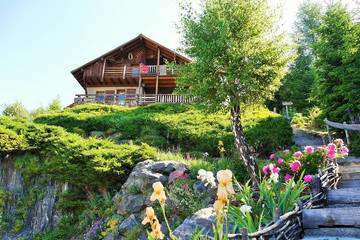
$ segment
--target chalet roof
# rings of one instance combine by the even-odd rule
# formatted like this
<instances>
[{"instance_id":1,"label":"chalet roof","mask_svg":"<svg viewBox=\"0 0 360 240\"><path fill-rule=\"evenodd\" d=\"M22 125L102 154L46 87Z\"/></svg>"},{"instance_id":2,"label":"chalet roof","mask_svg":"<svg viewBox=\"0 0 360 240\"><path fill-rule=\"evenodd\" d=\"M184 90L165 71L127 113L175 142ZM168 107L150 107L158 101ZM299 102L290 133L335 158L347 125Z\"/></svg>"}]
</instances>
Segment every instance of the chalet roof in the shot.
<instances>
[{"instance_id":1,"label":"chalet roof","mask_svg":"<svg viewBox=\"0 0 360 240\"><path fill-rule=\"evenodd\" d=\"M81 78L81 74L83 69L92 64L96 62L105 58L108 58L112 56L117 54L120 51L125 51L132 48L137 45L142 43L147 47L156 51L158 47L161 51L162 55L170 59L172 59L176 58L177 61L184 63L189 63L190 59L187 58L166 47L151 39L147 37L142 34L139 34L138 36L125 43L114 49L104 54L99 57L94 59L83 65L71 71L72 75L78 80L82 79Z\"/></svg>"}]
</instances>

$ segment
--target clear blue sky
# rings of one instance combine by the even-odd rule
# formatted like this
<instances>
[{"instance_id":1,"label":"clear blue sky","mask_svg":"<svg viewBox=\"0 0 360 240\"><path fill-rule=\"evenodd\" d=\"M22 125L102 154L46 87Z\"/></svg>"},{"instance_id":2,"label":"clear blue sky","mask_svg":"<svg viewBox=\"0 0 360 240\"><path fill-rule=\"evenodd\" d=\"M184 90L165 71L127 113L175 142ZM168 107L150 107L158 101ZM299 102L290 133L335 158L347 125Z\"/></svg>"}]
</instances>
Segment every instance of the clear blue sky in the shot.
<instances>
[{"instance_id":1,"label":"clear blue sky","mask_svg":"<svg viewBox=\"0 0 360 240\"><path fill-rule=\"evenodd\" d=\"M74 95L78 93L83 93L83 90L70 73L70 71L129 40L141 33L155 40L172 49L179 47L179 39L175 25L179 15L179 0L63 0L59 1L41 0L0 0L0 111L4 105L19 100L29 109L33 109L39 106L45 106L59 95L64 106L72 103ZM290 29L300 0L285 0L284 11L284 29ZM282 0L270 0L276 2Z\"/></svg>"}]
</instances>

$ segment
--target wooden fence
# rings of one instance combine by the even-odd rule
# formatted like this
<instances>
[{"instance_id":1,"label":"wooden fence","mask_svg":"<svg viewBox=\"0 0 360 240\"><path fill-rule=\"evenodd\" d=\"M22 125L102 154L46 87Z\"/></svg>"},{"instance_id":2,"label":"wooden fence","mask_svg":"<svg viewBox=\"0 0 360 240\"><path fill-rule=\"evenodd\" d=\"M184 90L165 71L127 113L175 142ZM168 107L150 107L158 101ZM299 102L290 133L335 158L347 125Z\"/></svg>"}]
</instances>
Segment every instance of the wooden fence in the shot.
<instances>
[{"instance_id":1,"label":"wooden fence","mask_svg":"<svg viewBox=\"0 0 360 240\"><path fill-rule=\"evenodd\" d=\"M360 131L360 124L348 124L345 122L341 123L329 121L326 117L324 121L328 132L329 143L330 141L331 143L332 139L330 131L330 127L339 129L344 130L346 137L347 145L350 145L349 131Z\"/></svg>"}]
</instances>

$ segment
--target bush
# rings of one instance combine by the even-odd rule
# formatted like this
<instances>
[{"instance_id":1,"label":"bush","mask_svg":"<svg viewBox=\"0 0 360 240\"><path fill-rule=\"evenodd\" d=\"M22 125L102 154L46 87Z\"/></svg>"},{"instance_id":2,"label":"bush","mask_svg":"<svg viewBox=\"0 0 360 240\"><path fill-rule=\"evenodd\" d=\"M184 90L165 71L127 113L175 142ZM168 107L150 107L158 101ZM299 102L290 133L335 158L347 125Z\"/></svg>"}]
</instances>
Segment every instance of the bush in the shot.
<instances>
[{"instance_id":1,"label":"bush","mask_svg":"<svg viewBox=\"0 0 360 240\"><path fill-rule=\"evenodd\" d=\"M118 145L106 140L100 140L93 138L85 139L76 134L66 132L63 128L38 124L27 123L3 117L0 120L0 155L11 153L15 154L19 154L24 150L29 150L39 156L38 161L34 163L33 161L29 162L29 158L23 158L17 159L16 164L20 170L27 171L29 166L33 166L37 163L37 167L32 167L34 175L44 173L49 175L58 180L83 188L95 188L103 187L111 189L118 187L124 182L135 164L146 159L153 159L156 153L155 149L145 144L137 145L130 145L128 144Z\"/></svg>"},{"instance_id":2,"label":"bush","mask_svg":"<svg viewBox=\"0 0 360 240\"><path fill-rule=\"evenodd\" d=\"M13 103L4 107L6 108L3 111L3 115L6 116L12 117L26 119L30 117L29 113L25 107L24 107L22 103L17 101L18 102Z\"/></svg>"},{"instance_id":3,"label":"bush","mask_svg":"<svg viewBox=\"0 0 360 240\"><path fill-rule=\"evenodd\" d=\"M192 105L156 104L144 107L134 108L129 108L117 106L101 105L91 104L89 105L81 105L55 113L49 113L42 115L35 119L35 122L61 126L72 132L78 132L81 128L87 135L92 131L102 131L107 133L110 138L115 131L117 133L116 139L121 142L124 140L132 140L136 143L144 142L162 149L167 149L180 148L182 152L207 152L215 157L219 155L217 147L219 141L223 141L226 150L233 147L233 140L228 113L205 113L201 107ZM265 108L260 106L255 107L248 107L244 113L243 122L248 143L253 146L255 151L266 154L273 150L277 146L291 143L292 133L290 126L282 116L271 112ZM261 144L259 140L263 141Z\"/></svg>"}]
</instances>

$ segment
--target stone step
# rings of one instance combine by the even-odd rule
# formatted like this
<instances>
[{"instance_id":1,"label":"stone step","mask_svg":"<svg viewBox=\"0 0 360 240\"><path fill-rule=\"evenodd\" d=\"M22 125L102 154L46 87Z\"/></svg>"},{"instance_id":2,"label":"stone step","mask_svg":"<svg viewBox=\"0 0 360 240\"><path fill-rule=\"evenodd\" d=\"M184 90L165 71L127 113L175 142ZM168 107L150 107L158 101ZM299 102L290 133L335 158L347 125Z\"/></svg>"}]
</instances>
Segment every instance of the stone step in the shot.
<instances>
[{"instance_id":1,"label":"stone step","mask_svg":"<svg viewBox=\"0 0 360 240\"><path fill-rule=\"evenodd\" d=\"M353 204L360 203L360 188L349 188L345 189L341 189L333 190L328 191L327 197L328 203L329 204Z\"/></svg>"},{"instance_id":2,"label":"stone step","mask_svg":"<svg viewBox=\"0 0 360 240\"><path fill-rule=\"evenodd\" d=\"M360 180L341 180L338 185L338 187L339 189L344 188L359 188L360 190Z\"/></svg>"},{"instance_id":3,"label":"stone step","mask_svg":"<svg viewBox=\"0 0 360 240\"><path fill-rule=\"evenodd\" d=\"M360 173L360 164L355 164L357 165L351 165L339 166L339 172L342 173Z\"/></svg>"},{"instance_id":4,"label":"stone step","mask_svg":"<svg viewBox=\"0 0 360 240\"><path fill-rule=\"evenodd\" d=\"M360 164L360 157L350 156L347 157L342 159L337 159L337 163L342 166L351 165L355 165Z\"/></svg>"},{"instance_id":5,"label":"stone step","mask_svg":"<svg viewBox=\"0 0 360 240\"><path fill-rule=\"evenodd\" d=\"M305 229L305 234L304 239L310 240L311 239L323 239L323 240L327 239L331 240L336 239L349 239L347 240L354 239L359 239L360 237L360 228L319 228L317 229Z\"/></svg>"},{"instance_id":6,"label":"stone step","mask_svg":"<svg viewBox=\"0 0 360 240\"><path fill-rule=\"evenodd\" d=\"M303 225L305 229L312 228L327 227L340 226L344 227L346 226L351 227L356 226L360 227L360 208L346 207L348 208L332 208L310 209L304 209L302 214L303 218Z\"/></svg>"},{"instance_id":7,"label":"stone step","mask_svg":"<svg viewBox=\"0 0 360 240\"><path fill-rule=\"evenodd\" d=\"M340 173L341 179L344 180L360 180L360 172L350 172L346 173Z\"/></svg>"},{"instance_id":8,"label":"stone step","mask_svg":"<svg viewBox=\"0 0 360 240\"><path fill-rule=\"evenodd\" d=\"M329 204L325 207L330 208L360 208L360 203L335 203L336 204L331 203L333 204Z\"/></svg>"}]
</instances>

